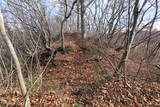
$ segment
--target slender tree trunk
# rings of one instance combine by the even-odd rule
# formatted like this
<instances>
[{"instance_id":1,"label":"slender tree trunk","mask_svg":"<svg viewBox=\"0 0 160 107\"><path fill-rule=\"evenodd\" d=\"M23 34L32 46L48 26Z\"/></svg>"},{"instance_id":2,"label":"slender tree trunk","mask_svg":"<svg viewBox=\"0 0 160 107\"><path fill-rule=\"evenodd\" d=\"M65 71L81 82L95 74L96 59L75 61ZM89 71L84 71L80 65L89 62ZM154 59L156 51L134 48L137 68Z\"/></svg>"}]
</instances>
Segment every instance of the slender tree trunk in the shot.
<instances>
[{"instance_id":1,"label":"slender tree trunk","mask_svg":"<svg viewBox=\"0 0 160 107\"><path fill-rule=\"evenodd\" d=\"M0 67L0 75L2 82L4 79L4 78L1 66Z\"/></svg>"},{"instance_id":2,"label":"slender tree trunk","mask_svg":"<svg viewBox=\"0 0 160 107\"><path fill-rule=\"evenodd\" d=\"M130 52L133 42L134 39L136 34L135 32L137 24L139 13L139 0L136 0L135 3L134 9L133 12L133 21L132 25L133 23L131 30L130 29L130 24L127 26L129 26L128 33L127 44L126 42L125 50L124 54L123 54L121 59L117 67L117 70L120 71L121 71L122 66L126 67L125 66L125 63L128 58ZM129 21L131 20L129 19L128 19Z\"/></svg>"},{"instance_id":3,"label":"slender tree trunk","mask_svg":"<svg viewBox=\"0 0 160 107\"><path fill-rule=\"evenodd\" d=\"M23 94L26 98L25 107L30 107L30 103L29 94L27 92L27 88L26 88L24 79L22 73L20 64L17 56L12 43L11 42L5 30L4 22L3 17L0 9L0 33L2 37L6 43L10 51L14 61L16 68L18 76L18 77L20 84L21 89Z\"/></svg>"},{"instance_id":4,"label":"slender tree trunk","mask_svg":"<svg viewBox=\"0 0 160 107\"><path fill-rule=\"evenodd\" d=\"M79 9L80 11L79 6L80 8L79 4L79 0L77 2L77 32L79 32L79 27L80 29L79 25L80 27L79 21L80 23L79 18L80 20L79 15L79 11L80 13Z\"/></svg>"},{"instance_id":5,"label":"slender tree trunk","mask_svg":"<svg viewBox=\"0 0 160 107\"><path fill-rule=\"evenodd\" d=\"M79 1L81 2L81 32L82 38L84 38L85 30L85 26L84 23L85 25L84 20L84 15L85 11L84 0Z\"/></svg>"},{"instance_id":6,"label":"slender tree trunk","mask_svg":"<svg viewBox=\"0 0 160 107\"><path fill-rule=\"evenodd\" d=\"M65 46L64 46L64 32L63 31L64 30L64 24L66 22L71 15L74 8L74 7L76 4L78 0L76 0L73 2L70 10L69 13L68 12L67 10L68 10L68 6L67 6L67 0L65 0L65 14L64 14L64 19L62 20L62 22L61 22L61 30L60 30L60 36L61 36L61 47L62 47L62 49L64 51L65 50ZM68 14L67 14L68 13Z\"/></svg>"},{"instance_id":7,"label":"slender tree trunk","mask_svg":"<svg viewBox=\"0 0 160 107\"><path fill-rule=\"evenodd\" d=\"M64 31L63 33L64 29L64 25L65 21L64 19L61 23L60 36L61 34L61 47L63 51L65 50L64 39Z\"/></svg>"}]
</instances>

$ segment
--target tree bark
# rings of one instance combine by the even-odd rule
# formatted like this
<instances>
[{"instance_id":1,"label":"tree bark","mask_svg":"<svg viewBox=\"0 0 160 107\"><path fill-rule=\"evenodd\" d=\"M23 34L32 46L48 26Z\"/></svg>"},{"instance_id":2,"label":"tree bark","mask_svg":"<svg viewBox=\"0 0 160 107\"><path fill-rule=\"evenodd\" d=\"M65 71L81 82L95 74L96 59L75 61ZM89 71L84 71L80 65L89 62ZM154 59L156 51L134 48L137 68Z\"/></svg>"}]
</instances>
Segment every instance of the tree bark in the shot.
<instances>
[{"instance_id":1,"label":"tree bark","mask_svg":"<svg viewBox=\"0 0 160 107\"><path fill-rule=\"evenodd\" d=\"M80 8L79 4L79 0L77 2L77 32L79 32L79 30L80 26L79 28L80 23L79 25L80 20L79 22L80 16L79 18L80 15L79 14L80 10L79 12L80 9L79 6Z\"/></svg>"},{"instance_id":2,"label":"tree bark","mask_svg":"<svg viewBox=\"0 0 160 107\"><path fill-rule=\"evenodd\" d=\"M85 30L85 26L84 23L85 25L84 20L84 15L85 11L84 0L82 0L80 1L81 5L81 32L82 38L84 38Z\"/></svg>"},{"instance_id":3,"label":"tree bark","mask_svg":"<svg viewBox=\"0 0 160 107\"><path fill-rule=\"evenodd\" d=\"M30 107L30 103L29 94L27 92L27 88L26 88L24 79L22 73L20 64L16 53L14 49L13 45L10 40L7 34L5 29L3 17L0 9L0 33L2 37L6 43L10 51L14 61L16 68L18 76L18 77L20 84L21 90L24 97L26 98L25 107Z\"/></svg>"},{"instance_id":4,"label":"tree bark","mask_svg":"<svg viewBox=\"0 0 160 107\"><path fill-rule=\"evenodd\" d=\"M78 0L76 0L73 2L70 10L69 13L68 12L67 10L68 10L67 1L65 0L65 14L64 14L64 17L61 23L60 36L61 36L61 47L63 51L65 50L64 41L65 38L64 38L64 34L63 33L65 33L63 32L64 29L63 28L65 23L68 19L71 16L72 12L73 11L74 7ZM68 13L68 14L67 13Z\"/></svg>"},{"instance_id":5,"label":"tree bark","mask_svg":"<svg viewBox=\"0 0 160 107\"><path fill-rule=\"evenodd\" d=\"M61 34L61 47L63 50L64 51L65 50L64 41L64 31L63 33L64 27L63 29L65 21L64 19L61 23L60 36Z\"/></svg>"},{"instance_id":6,"label":"tree bark","mask_svg":"<svg viewBox=\"0 0 160 107\"><path fill-rule=\"evenodd\" d=\"M133 21L132 25L133 23L131 30L130 29L130 23L127 25L129 26L128 29L128 33L127 37L128 35L127 42L125 47L125 51L124 54L123 54L121 59L117 67L117 70L120 71L121 71L122 66L126 67L125 66L126 60L127 60L130 52L131 46L132 48L133 41L135 37L136 34L135 33L136 28L139 14L139 0L136 0L135 3L134 9L133 12ZM130 21L130 18L127 20Z\"/></svg>"},{"instance_id":7,"label":"tree bark","mask_svg":"<svg viewBox=\"0 0 160 107\"><path fill-rule=\"evenodd\" d=\"M1 66L0 67L0 75L2 82L4 79L4 78Z\"/></svg>"}]
</instances>

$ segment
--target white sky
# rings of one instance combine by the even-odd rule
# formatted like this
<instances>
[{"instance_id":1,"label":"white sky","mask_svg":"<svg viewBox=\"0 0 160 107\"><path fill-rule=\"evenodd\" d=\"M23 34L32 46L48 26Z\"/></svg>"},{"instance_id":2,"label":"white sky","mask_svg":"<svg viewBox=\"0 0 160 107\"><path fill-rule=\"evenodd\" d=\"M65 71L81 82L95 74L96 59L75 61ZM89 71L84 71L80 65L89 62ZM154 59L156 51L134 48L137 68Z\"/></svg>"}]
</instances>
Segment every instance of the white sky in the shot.
<instances>
[{"instance_id":1,"label":"white sky","mask_svg":"<svg viewBox=\"0 0 160 107\"><path fill-rule=\"evenodd\" d=\"M156 21L154 24L154 26L156 29L160 30L160 16L159 16L159 20ZM147 18L152 17L154 16L154 10L151 10L151 12L147 12L148 15L146 15ZM46 1L49 1L49 5L52 5L52 2L54 6L56 4L56 2L58 2L59 0L46 0ZM3 1L5 1L5 0L0 0L0 8L2 8L2 5L3 5ZM140 0L141 4L144 0ZM160 5L160 0L158 0L159 4ZM150 1L155 1L155 0L150 0ZM160 11L160 6L159 6L159 11ZM54 10L56 12L56 7ZM159 12L159 15L160 15L160 12ZM105 1L105 0L104 0ZM107 0L106 1L107 1Z\"/></svg>"}]
</instances>

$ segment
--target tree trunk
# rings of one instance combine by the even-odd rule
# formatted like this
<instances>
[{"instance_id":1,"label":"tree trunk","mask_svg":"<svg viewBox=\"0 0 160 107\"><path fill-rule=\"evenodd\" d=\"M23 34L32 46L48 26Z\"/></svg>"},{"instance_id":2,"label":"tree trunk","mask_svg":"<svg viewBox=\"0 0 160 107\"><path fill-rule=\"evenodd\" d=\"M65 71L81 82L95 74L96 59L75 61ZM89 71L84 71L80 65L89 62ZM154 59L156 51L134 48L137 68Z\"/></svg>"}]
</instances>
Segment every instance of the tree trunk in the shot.
<instances>
[{"instance_id":1,"label":"tree trunk","mask_svg":"<svg viewBox=\"0 0 160 107\"><path fill-rule=\"evenodd\" d=\"M85 30L85 26L84 23L85 25L84 20L84 15L85 11L84 0L81 0L81 32L82 38L84 38Z\"/></svg>"},{"instance_id":2,"label":"tree trunk","mask_svg":"<svg viewBox=\"0 0 160 107\"><path fill-rule=\"evenodd\" d=\"M25 107L30 107L30 103L29 94L27 93L27 89L25 85L24 79L22 73L20 64L17 56L12 43L11 42L5 30L4 22L3 17L0 9L0 33L2 37L8 46L9 49L13 58L16 68L18 76L18 77L20 84L20 86L24 97L25 95L26 98Z\"/></svg>"},{"instance_id":3,"label":"tree trunk","mask_svg":"<svg viewBox=\"0 0 160 107\"><path fill-rule=\"evenodd\" d=\"M133 44L133 40L134 40L136 34L135 33L136 28L139 14L139 0L136 0L135 3L134 9L133 12L133 21L132 25L133 23L131 30L130 29L130 24L127 26L129 26L128 31L128 35L127 42L125 47L125 51L124 54L123 54L121 59L117 67L117 70L120 71L121 71L122 66L126 67L125 66L125 63L128 58L131 48L132 44ZM128 19L129 21L131 20L129 19Z\"/></svg>"},{"instance_id":4,"label":"tree trunk","mask_svg":"<svg viewBox=\"0 0 160 107\"><path fill-rule=\"evenodd\" d=\"M65 7L65 14L64 14L64 18L61 23L60 36L61 36L61 48L62 48L63 52L65 51L65 46L64 46L64 32L63 31L64 30L64 24L71 15L75 5L77 3L78 0L76 0L73 2L70 10L69 13L68 13L67 9L68 10L67 1L65 0L65 5L66 7ZM68 13L68 14L67 13Z\"/></svg>"},{"instance_id":5,"label":"tree trunk","mask_svg":"<svg viewBox=\"0 0 160 107\"><path fill-rule=\"evenodd\" d=\"M77 2L77 32L79 32L79 27L80 29L79 24L80 26L79 21L80 23L79 18L80 20L79 15L79 11L80 13L79 9L80 11L79 6L80 8L79 4L79 0Z\"/></svg>"},{"instance_id":6,"label":"tree trunk","mask_svg":"<svg viewBox=\"0 0 160 107\"><path fill-rule=\"evenodd\" d=\"M1 66L0 67L0 75L2 82L4 79L4 78Z\"/></svg>"},{"instance_id":7,"label":"tree trunk","mask_svg":"<svg viewBox=\"0 0 160 107\"><path fill-rule=\"evenodd\" d=\"M64 19L61 23L60 35L61 37L61 47L63 51L65 50L64 39L64 34L63 29L64 31L64 25L65 21Z\"/></svg>"}]
</instances>

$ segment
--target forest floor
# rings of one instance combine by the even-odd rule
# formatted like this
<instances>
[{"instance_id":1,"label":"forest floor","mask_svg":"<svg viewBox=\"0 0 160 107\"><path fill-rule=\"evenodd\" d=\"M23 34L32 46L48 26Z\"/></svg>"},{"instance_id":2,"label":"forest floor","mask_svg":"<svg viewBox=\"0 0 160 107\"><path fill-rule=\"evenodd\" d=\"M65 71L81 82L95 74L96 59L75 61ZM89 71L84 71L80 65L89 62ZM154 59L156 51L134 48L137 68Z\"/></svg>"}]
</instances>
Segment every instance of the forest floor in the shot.
<instances>
[{"instance_id":1,"label":"forest floor","mask_svg":"<svg viewBox=\"0 0 160 107\"><path fill-rule=\"evenodd\" d=\"M31 103L32 107L120 107L124 106L127 107L142 107L151 106L160 107L160 84L156 82L152 82L136 81L129 79L127 81L127 86L122 78L118 78L111 76L114 70L111 66L109 61L96 54L94 56L93 52L86 51L86 49L82 49L80 45L79 39L71 38L67 40L66 39L65 44L67 52L63 54L58 53L55 59L55 65L49 64L42 77L42 86L40 87L35 85L31 93L30 92ZM15 88L14 91L8 91L0 95L0 104L2 107L8 105L12 107L17 107L22 106L23 99L20 93L19 89ZM129 66L133 72L137 68L135 63L131 61L127 61ZM112 52L112 56L116 56L121 53L116 53L111 48L108 52L110 55ZM54 46L56 47L60 46L60 43L55 43ZM110 60L114 63L114 58Z\"/></svg>"}]
</instances>

